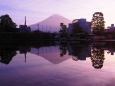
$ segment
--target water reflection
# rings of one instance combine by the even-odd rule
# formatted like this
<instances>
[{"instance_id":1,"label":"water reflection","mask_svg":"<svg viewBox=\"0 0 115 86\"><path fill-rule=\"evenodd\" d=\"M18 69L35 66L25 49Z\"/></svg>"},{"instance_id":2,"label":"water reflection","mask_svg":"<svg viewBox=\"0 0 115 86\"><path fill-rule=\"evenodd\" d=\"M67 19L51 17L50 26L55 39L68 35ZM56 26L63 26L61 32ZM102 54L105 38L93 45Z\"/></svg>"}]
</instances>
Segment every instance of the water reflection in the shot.
<instances>
[{"instance_id":1,"label":"water reflection","mask_svg":"<svg viewBox=\"0 0 115 86\"><path fill-rule=\"evenodd\" d=\"M27 52L30 52L31 50L31 48L29 47L19 47L19 50L20 54L24 54L25 60L25 64L26 62L26 56Z\"/></svg>"},{"instance_id":2,"label":"water reflection","mask_svg":"<svg viewBox=\"0 0 115 86\"><path fill-rule=\"evenodd\" d=\"M80 43L75 44L77 43L69 43L68 45L68 49L69 55L72 55L72 59L76 61L81 60L86 60L86 58L91 56L91 45L90 47L89 43L82 43L84 44Z\"/></svg>"},{"instance_id":3,"label":"water reflection","mask_svg":"<svg viewBox=\"0 0 115 86\"><path fill-rule=\"evenodd\" d=\"M67 52L67 43L62 43L59 45L60 53L60 57L63 57Z\"/></svg>"},{"instance_id":4,"label":"water reflection","mask_svg":"<svg viewBox=\"0 0 115 86\"><path fill-rule=\"evenodd\" d=\"M13 57L17 54L16 51L17 49L13 47L1 47L0 50L0 62L5 64L9 64Z\"/></svg>"},{"instance_id":5,"label":"water reflection","mask_svg":"<svg viewBox=\"0 0 115 86\"><path fill-rule=\"evenodd\" d=\"M27 60L26 62L27 56L28 53L37 54L35 55L41 56L50 62L54 64L58 64L70 58L70 56L73 61L84 61L87 59L85 58L90 58L92 63L92 66L97 69L99 69L103 67L104 61L106 58L104 56L104 51L107 50L108 50L107 54L111 53L111 55L114 55L115 48L112 43L104 43L100 42L96 43L92 43L76 42L78 43L74 42L62 42L64 43L57 42L53 43L53 44L49 42L50 43L46 43L46 42L44 43L40 43L36 45L23 46L6 46L3 47L2 45L0 48L0 62L4 64L9 64L13 58L14 57L17 55L17 51L19 51L20 54L23 54L25 59L24 60L26 64Z\"/></svg>"},{"instance_id":6,"label":"water reflection","mask_svg":"<svg viewBox=\"0 0 115 86\"><path fill-rule=\"evenodd\" d=\"M94 68L98 69L103 67L104 59L105 59L104 56L104 49L102 49L102 44L94 44L92 47L92 51L91 55L92 65Z\"/></svg>"}]
</instances>

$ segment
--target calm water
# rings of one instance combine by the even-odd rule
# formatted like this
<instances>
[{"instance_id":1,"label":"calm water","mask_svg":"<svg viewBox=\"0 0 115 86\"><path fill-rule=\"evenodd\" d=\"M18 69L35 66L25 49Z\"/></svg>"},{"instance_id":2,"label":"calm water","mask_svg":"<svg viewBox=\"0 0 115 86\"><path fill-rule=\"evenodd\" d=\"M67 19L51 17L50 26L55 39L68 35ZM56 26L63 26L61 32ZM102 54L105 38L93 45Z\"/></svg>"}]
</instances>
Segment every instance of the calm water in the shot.
<instances>
[{"instance_id":1,"label":"calm water","mask_svg":"<svg viewBox=\"0 0 115 86\"><path fill-rule=\"evenodd\" d=\"M115 48L114 43L55 43L50 45L42 44L38 44L38 46L1 46L0 49L0 86L115 86L115 55L114 57Z\"/></svg>"}]
</instances>

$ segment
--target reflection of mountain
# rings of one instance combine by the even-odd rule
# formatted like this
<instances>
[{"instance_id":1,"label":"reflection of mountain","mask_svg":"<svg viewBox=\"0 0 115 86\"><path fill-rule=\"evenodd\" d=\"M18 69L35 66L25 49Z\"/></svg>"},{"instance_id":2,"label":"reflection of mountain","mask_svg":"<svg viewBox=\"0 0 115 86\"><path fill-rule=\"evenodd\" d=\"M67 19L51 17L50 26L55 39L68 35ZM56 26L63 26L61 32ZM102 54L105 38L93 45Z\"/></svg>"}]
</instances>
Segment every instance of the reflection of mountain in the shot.
<instances>
[{"instance_id":1,"label":"reflection of mountain","mask_svg":"<svg viewBox=\"0 0 115 86\"><path fill-rule=\"evenodd\" d=\"M38 25L39 23L39 30L43 31L47 31L45 30L50 31L51 29L51 32L59 31L60 27L60 23L65 23L63 24L67 25L72 22L71 21L71 20L68 19L56 14L53 15L44 20L36 24L29 26L32 28L32 32L33 31L38 29Z\"/></svg>"},{"instance_id":2,"label":"reflection of mountain","mask_svg":"<svg viewBox=\"0 0 115 86\"><path fill-rule=\"evenodd\" d=\"M30 53L31 53L41 56L50 62L54 64L58 64L70 58L69 56L65 57L60 57L60 54L59 47L53 46L49 46L51 47L43 47L38 49L32 48L31 49Z\"/></svg>"}]
</instances>

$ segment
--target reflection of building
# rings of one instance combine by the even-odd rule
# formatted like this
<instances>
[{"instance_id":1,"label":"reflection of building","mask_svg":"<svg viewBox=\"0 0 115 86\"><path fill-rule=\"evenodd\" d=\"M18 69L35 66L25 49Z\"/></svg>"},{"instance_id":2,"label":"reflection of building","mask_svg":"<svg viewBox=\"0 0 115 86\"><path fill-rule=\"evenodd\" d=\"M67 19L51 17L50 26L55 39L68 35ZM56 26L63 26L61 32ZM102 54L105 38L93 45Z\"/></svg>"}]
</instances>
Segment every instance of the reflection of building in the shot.
<instances>
[{"instance_id":1,"label":"reflection of building","mask_svg":"<svg viewBox=\"0 0 115 86\"><path fill-rule=\"evenodd\" d=\"M74 45L76 46L68 44L67 48L69 55L75 56L74 59L75 57L79 60L86 60L87 57L91 57L91 46L87 46L86 48L86 46L82 47L83 46L80 47L79 43L77 47L76 45L78 44Z\"/></svg>"},{"instance_id":2,"label":"reflection of building","mask_svg":"<svg viewBox=\"0 0 115 86\"><path fill-rule=\"evenodd\" d=\"M114 55L115 50L111 50L113 49L109 50L112 56L113 55Z\"/></svg>"},{"instance_id":3,"label":"reflection of building","mask_svg":"<svg viewBox=\"0 0 115 86\"><path fill-rule=\"evenodd\" d=\"M29 27L27 27L26 22L26 16L25 18L25 24L24 25L20 25L19 27L19 31L22 32L30 32L31 30L31 28Z\"/></svg>"},{"instance_id":4,"label":"reflection of building","mask_svg":"<svg viewBox=\"0 0 115 86\"><path fill-rule=\"evenodd\" d=\"M110 50L109 48L107 53L109 54L110 53L112 55L114 55L115 49L110 48Z\"/></svg>"},{"instance_id":5,"label":"reflection of building","mask_svg":"<svg viewBox=\"0 0 115 86\"><path fill-rule=\"evenodd\" d=\"M25 56L25 63L26 61L26 56L27 52L30 52L31 50L31 48L25 47L20 47L19 50L20 54L24 54Z\"/></svg>"},{"instance_id":6,"label":"reflection of building","mask_svg":"<svg viewBox=\"0 0 115 86\"><path fill-rule=\"evenodd\" d=\"M87 57L91 57L91 46L87 46L89 47L84 47L84 49L79 53L78 58L80 60L86 60Z\"/></svg>"}]
</instances>

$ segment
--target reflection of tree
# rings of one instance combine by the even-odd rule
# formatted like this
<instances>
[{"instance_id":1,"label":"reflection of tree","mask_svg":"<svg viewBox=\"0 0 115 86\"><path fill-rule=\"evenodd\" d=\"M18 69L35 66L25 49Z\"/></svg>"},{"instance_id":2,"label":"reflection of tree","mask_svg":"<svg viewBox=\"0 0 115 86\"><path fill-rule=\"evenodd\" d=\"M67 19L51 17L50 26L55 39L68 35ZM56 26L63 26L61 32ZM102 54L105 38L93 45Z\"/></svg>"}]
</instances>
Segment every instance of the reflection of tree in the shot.
<instances>
[{"instance_id":1,"label":"reflection of tree","mask_svg":"<svg viewBox=\"0 0 115 86\"><path fill-rule=\"evenodd\" d=\"M60 51L60 56L63 57L67 52L67 48L66 44L61 44L59 48L61 52Z\"/></svg>"},{"instance_id":2,"label":"reflection of tree","mask_svg":"<svg viewBox=\"0 0 115 86\"><path fill-rule=\"evenodd\" d=\"M105 58L104 57L104 50L100 47L102 46L93 46L92 49L91 59L92 61L92 66L97 69L98 69L103 67L103 63Z\"/></svg>"},{"instance_id":3,"label":"reflection of tree","mask_svg":"<svg viewBox=\"0 0 115 86\"><path fill-rule=\"evenodd\" d=\"M17 53L15 52L17 51L11 48L7 48L5 49L0 51L0 62L4 63L5 64L9 64L9 63L12 59Z\"/></svg>"}]
</instances>

